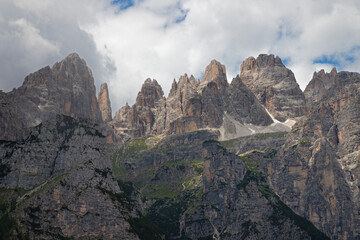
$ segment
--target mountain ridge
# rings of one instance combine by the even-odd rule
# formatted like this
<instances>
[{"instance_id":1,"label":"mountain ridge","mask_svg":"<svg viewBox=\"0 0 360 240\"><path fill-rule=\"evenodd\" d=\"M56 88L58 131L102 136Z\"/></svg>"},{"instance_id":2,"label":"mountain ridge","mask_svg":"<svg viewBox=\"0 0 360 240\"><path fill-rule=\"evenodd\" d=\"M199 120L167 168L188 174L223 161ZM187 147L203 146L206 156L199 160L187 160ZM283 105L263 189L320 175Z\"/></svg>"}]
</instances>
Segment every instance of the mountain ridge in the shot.
<instances>
[{"instance_id":1,"label":"mountain ridge","mask_svg":"<svg viewBox=\"0 0 360 240\"><path fill-rule=\"evenodd\" d=\"M167 98L156 80L146 79L133 106L127 104L111 116L111 105L107 85L103 84L97 98L92 74L85 61L76 54L71 54L51 68L46 67L26 77L23 85L9 93L0 92L0 238L9 239L29 238L34 239L93 238L122 239L327 239L360 239L360 233L356 227L359 223L359 191L360 111L358 107L360 102L359 73L333 71L329 74L322 71L315 73L304 93L300 90L291 71L285 67L279 57L264 54L246 59L241 66L241 73L228 83L225 66L214 59L210 62L201 81L185 74L173 82ZM292 127L285 124L291 121L295 123Z\"/></svg>"}]
</instances>

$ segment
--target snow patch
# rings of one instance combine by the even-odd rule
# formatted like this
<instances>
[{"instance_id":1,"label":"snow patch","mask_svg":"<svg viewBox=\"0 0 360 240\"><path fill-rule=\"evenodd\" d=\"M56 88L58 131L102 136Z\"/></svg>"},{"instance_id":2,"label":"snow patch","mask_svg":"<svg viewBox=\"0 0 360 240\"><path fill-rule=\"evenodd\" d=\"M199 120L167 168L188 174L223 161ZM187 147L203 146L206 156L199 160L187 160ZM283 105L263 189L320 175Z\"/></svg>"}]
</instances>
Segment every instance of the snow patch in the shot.
<instances>
[{"instance_id":1,"label":"snow patch","mask_svg":"<svg viewBox=\"0 0 360 240\"><path fill-rule=\"evenodd\" d=\"M283 132L291 132L291 127L275 119L272 120L275 122L270 125L266 126L259 126L251 124L243 123L236 120L230 115L224 111L223 120L223 125L219 128L220 134L219 140L223 141L240 137L253 135L259 133ZM289 123L293 123L290 120Z\"/></svg>"}]
</instances>

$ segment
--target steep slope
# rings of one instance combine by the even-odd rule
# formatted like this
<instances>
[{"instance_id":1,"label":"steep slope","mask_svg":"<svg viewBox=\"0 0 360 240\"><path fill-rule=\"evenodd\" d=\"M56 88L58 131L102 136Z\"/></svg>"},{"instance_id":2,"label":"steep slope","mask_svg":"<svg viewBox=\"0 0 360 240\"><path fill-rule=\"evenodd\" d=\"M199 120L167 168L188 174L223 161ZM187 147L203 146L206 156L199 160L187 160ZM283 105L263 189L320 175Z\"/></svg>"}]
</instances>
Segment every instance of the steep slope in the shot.
<instances>
[{"instance_id":1,"label":"steep slope","mask_svg":"<svg viewBox=\"0 0 360 240\"><path fill-rule=\"evenodd\" d=\"M21 136L21 130L19 124L19 120L14 106L14 102L12 100L9 96L9 95L0 90L0 139L16 139L20 134Z\"/></svg>"},{"instance_id":2,"label":"steep slope","mask_svg":"<svg viewBox=\"0 0 360 240\"><path fill-rule=\"evenodd\" d=\"M57 114L64 114L69 116L92 119L101 123L101 115L98 106L95 91L94 80L90 69L86 66L86 62L75 53L69 55L59 63L55 63L52 69L48 66L36 72L31 74L26 77L22 86L6 94L10 100L11 106L8 107L14 110L12 116L16 117L13 121L17 119L17 128L20 129L32 127L37 125L48 118ZM1 135L0 139L5 139L14 140L14 136ZM8 128L5 124L2 128ZM10 114L7 118L11 119Z\"/></svg>"},{"instance_id":3,"label":"steep slope","mask_svg":"<svg viewBox=\"0 0 360 240\"><path fill-rule=\"evenodd\" d=\"M273 186L283 201L287 204L297 213L311 221L320 229L333 239L360 239L359 225L360 225L359 211L360 207L359 183L360 175L360 167L359 163L360 157L360 73L341 72L337 74L335 84L322 99L311 107L310 113L295 125L284 146L278 154L274 161L268 163L268 173Z\"/></svg>"},{"instance_id":4,"label":"steep slope","mask_svg":"<svg viewBox=\"0 0 360 240\"><path fill-rule=\"evenodd\" d=\"M141 90L138 94L136 100L136 102L131 108L128 104L117 111L113 120L110 124L114 126L115 132L117 136L120 140L125 138L126 139L143 136L156 132L153 127L155 122L165 118L162 116L158 116L158 113L163 111L165 107L165 100L163 91L161 87L156 80L152 80L149 78L143 83ZM163 130L163 127L160 129Z\"/></svg>"},{"instance_id":5,"label":"steep slope","mask_svg":"<svg viewBox=\"0 0 360 240\"><path fill-rule=\"evenodd\" d=\"M139 139L135 139L127 143L116 152L113 159L115 177L125 182L134 183L139 187L146 217L158 226L166 235L170 239L313 239L329 239L310 223L290 210L276 195L269 187L264 176L259 167L259 160L249 156L241 157L228 152L215 141L209 139L216 138L219 133L202 130L166 137L162 139L157 136L151 136Z\"/></svg>"},{"instance_id":6,"label":"steep slope","mask_svg":"<svg viewBox=\"0 0 360 240\"><path fill-rule=\"evenodd\" d=\"M87 120L77 120L67 116L58 115L33 128L30 135L22 141L12 142L2 141L0 149L0 164L1 168L0 183L0 204L1 239L28 237L32 239L70 239L74 238L99 239L138 239L139 229L146 227L142 224L147 221L139 214L141 209L139 203L124 193L123 185L113 179L111 165L109 149L105 146L105 138L99 131L95 124ZM154 228L146 230L156 239L161 237Z\"/></svg>"},{"instance_id":7,"label":"steep slope","mask_svg":"<svg viewBox=\"0 0 360 240\"><path fill-rule=\"evenodd\" d=\"M111 103L109 98L109 94L108 87L106 83L102 83L100 87L100 91L98 95L98 99L99 109L101 113L102 121L106 123L112 120L112 116Z\"/></svg>"},{"instance_id":8,"label":"steep slope","mask_svg":"<svg viewBox=\"0 0 360 240\"><path fill-rule=\"evenodd\" d=\"M97 101L90 69L76 54L71 54L61 62L29 75L22 86L9 93L0 92L0 140L0 155L0 239L230 239L328 239L326 235L334 239L359 239L360 211L359 177L360 141L360 73L339 72L328 81L319 77L326 90L320 100L311 104L310 110L299 103L305 103L291 72L283 66L280 59L261 54L257 59L247 59L242 66L242 77L238 76L228 83L225 66L214 60L208 65L201 82L185 75L174 81L167 99L156 80L146 79L133 106L122 107L112 120L107 87L103 84ZM284 119L300 116L305 109L309 114L300 119L288 135L290 128L272 118L265 107L274 108L272 114ZM246 80L260 81L258 88L271 82L263 95L264 107L244 81L243 72ZM313 96L320 94L316 87ZM219 143L213 139L227 140Z\"/></svg>"},{"instance_id":9,"label":"steep slope","mask_svg":"<svg viewBox=\"0 0 360 240\"><path fill-rule=\"evenodd\" d=\"M315 102L319 101L335 83L337 73L336 68L333 68L331 72L326 74L324 70L320 70L319 72L314 72L312 80L309 82L304 91L305 98L306 100L307 106L310 106Z\"/></svg>"},{"instance_id":10,"label":"steep slope","mask_svg":"<svg viewBox=\"0 0 360 240\"><path fill-rule=\"evenodd\" d=\"M273 55L260 54L257 58L251 57L247 58L241 65L241 79L244 83L255 95L258 99L276 119L283 122L290 118L296 118L304 115L306 110L305 102L305 98L303 93L296 82L294 75L291 71L284 66L280 58Z\"/></svg>"},{"instance_id":11,"label":"steep slope","mask_svg":"<svg viewBox=\"0 0 360 240\"><path fill-rule=\"evenodd\" d=\"M116 114L114 119L111 123L117 131L119 138L122 136L129 138L144 136L148 134L178 134L205 128L221 128L223 138L252 134L254 130L249 129L251 125L257 126L262 131L273 131L273 128L265 128L273 123L272 119L251 91L244 85L239 77L234 78L231 84L227 82L225 66L214 60L207 66L203 79L199 82L192 76L188 77L186 74L180 77L178 82L174 81L171 89L167 98L165 99L161 88L155 80L146 80L138 96L135 104L131 107L127 105L119 110ZM278 128L285 130L290 130L285 126L278 126Z\"/></svg>"}]
</instances>

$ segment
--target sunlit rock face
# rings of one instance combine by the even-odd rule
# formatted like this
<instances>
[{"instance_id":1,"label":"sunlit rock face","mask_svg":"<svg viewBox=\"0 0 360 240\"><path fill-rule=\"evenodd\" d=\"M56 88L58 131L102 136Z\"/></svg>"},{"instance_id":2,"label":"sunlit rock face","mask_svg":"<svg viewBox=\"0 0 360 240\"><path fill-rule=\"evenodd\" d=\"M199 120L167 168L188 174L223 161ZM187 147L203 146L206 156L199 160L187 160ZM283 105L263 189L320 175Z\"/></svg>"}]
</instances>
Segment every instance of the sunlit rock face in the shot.
<instances>
[{"instance_id":1,"label":"sunlit rock face","mask_svg":"<svg viewBox=\"0 0 360 240\"><path fill-rule=\"evenodd\" d=\"M251 57L247 58L241 65L241 79L244 83L255 95L258 99L276 119L283 122L290 118L294 118L305 115L306 110L305 99L304 95L296 81L293 72L285 67L279 57L275 57L272 55L261 54L257 58Z\"/></svg>"},{"instance_id":2,"label":"sunlit rock face","mask_svg":"<svg viewBox=\"0 0 360 240\"><path fill-rule=\"evenodd\" d=\"M96 97L96 92L94 84L94 80L91 71L87 66L85 61L75 53L69 55L62 61L54 64L52 68L48 66L37 71L31 74L26 77L22 86L6 94L9 98L7 108L12 108L11 113L5 114L9 119L14 118L12 121L16 121L16 129L23 129L37 125L48 118L57 114L62 114L79 118L87 118L92 119L97 122L101 122L101 116ZM0 136L3 139L15 139L14 136L9 136L8 130L3 132L6 135ZM11 124L4 127L7 128L12 127ZM22 135L20 131L18 138Z\"/></svg>"},{"instance_id":3,"label":"sunlit rock face","mask_svg":"<svg viewBox=\"0 0 360 240\"><path fill-rule=\"evenodd\" d=\"M360 208L359 201L360 197L359 192L360 167L359 163L360 155L360 137L359 133L360 127L360 77L359 73L340 72L335 75L335 83L319 101L311 105L310 112L295 125L273 164L269 165L269 176L272 180L276 190L280 196L294 211L310 220L321 230L333 239L358 239L360 233L357 227L360 223L358 213Z\"/></svg>"},{"instance_id":4,"label":"sunlit rock face","mask_svg":"<svg viewBox=\"0 0 360 240\"><path fill-rule=\"evenodd\" d=\"M100 91L98 95L98 100L99 108L103 122L108 122L112 120L112 116L111 103L110 101L108 87L106 83L102 83L100 87Z\"/></svg>"},{"instance_id":5,"label":"sunlit rock face","mask_svg":"<svg viewBox=\"0 0 360 240\"><path fill-rule=\"evenodd\" d=\"M326 74L324 70L320 70L319 72L314 72L312 80L309 82L304 91L307 106L311 106L313 103L318 101L322 99L322 98L335 83L337 74L336 68L333 68L331 72Z\"/></svg>"},{"instance_id":6,"label":"sunlit rock face","mask_svg":"<svg viewBox=\"0 0 360 240\"><path fill-rule=\"evenodd\" d=\"M231 131L232 136L240 136L244 131L236 128L234 124L242 125L247 124L251 124L259 126L267 126L273 123L272 119L251 91L242 82L239 76L233 79L230 85L227 80L225 66L213 59L206 68L204 76L201 81L197 80L191 75L184 74L178 81L174 80L171 89L167 98L163 98L163 91L156 81L148 79L144 83L135 103L132 107L126 105L117 112L114 119L111 123L116 130L119 137L124 136L130 138L142 136L149 134L179 134L205 128L219 128L223 126L224 131ZM234 127L227 127L230 125Z\"/></svg>"}]
</instances>

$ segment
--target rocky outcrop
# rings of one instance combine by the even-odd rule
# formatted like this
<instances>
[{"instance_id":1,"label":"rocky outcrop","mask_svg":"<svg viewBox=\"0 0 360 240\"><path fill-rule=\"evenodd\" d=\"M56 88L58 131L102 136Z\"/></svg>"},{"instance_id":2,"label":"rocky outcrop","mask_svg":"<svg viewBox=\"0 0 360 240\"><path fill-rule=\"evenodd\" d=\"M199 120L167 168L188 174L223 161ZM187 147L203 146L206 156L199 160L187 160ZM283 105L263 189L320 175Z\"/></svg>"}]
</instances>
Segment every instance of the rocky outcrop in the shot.
<instances>
[{"instance_id":1,"label":"rocky outcrop","mask_svg":"<svg viewBox=\"0 0 360 240\"><path fill-rule=\"evenodd\" d=\"M1 236L7 239L27 238L32 239L98 238L107 239L139 239L138 235L145 226L144 221L140 213L141 209L139 203L124 193L124 185L114 180L112 176L111 153L106 147L104 138L95 124L88 120L77 120L67 116L58 115L33 128L30 135L24 141L10 142L1 142L0 153L0 165L1 172L0 179L1 219L2 223ZM161 235L150 230L149 234L153 235L154 239L161 239Z\"/></svg>"},{"instance_id":2,"label":"rocky outcrop","mask_svg":"<svg viewBox=\"0 0 360 240\"><path fill-rule=\"evenodd\" d=\"M147 218L157 225L169 239L200 239L204 238L213 239L287 239L290 235L292 239L328 239L325 235L320 232L309 222L292 212L274 193L268 185L259 168L259 159L252 156L240 157L228 152L215 141L211 140L219 133L202 130L193 132L169 136L162 139L155 137L148 137L127 142L115 155L115 166L119 170L115 176L123 181L136 182L142 196L144 209Z\"/></svg>"},{"instance_id":3,"label":"rocky outcrop","mask_svg":"<svg viewBox=\"0 0 360 240\"><path fill-rule=\"evenodd\" d=\"M187 131L193 131L197 129L202 127L201 119L202 111L202 99L200 94L198 91L199 82L191 75L190 78L185 74L181 76L178 82L174 81L172 87L166 100L166 117L165 128L168 129L172 128L174 130L169 130L171 131L180 133L182 130ZM178 119L182 118L184 117L182 124ZM182 125L181 127L178 125Z\"/></svg>"},{"instance_id":4,"label":"rocky outcrop","mask_svg":"<svg viewBox=\"0 0 360 240\"><path fill-rule=\"evenodd\" d=\"M247 58L241 65L241 79L244 83L255 95L258 99L275 118L283 122L290 118L298 117L304 115L306 111L305 100L304 95L296 82L294 75L291 71L284 66L280 58L273 55L260 54L257 58L251 57Z\"/></svg>"},{"instance_id":5,"label":"rocky outcrop","mask_svg":"<svg viewBox=\"0 0 360 240\"><path fill-rule=\"evenodd\" d=\"M333 68L331 72L326 74L324 70L320 70L319 72L314 72L312 80L309 82L304 91L305 98L306 100L307 106L310 106L315 102L319 101L335 83L337 73L336 68Z\"/></svg>"},{"instance_id":6,"label":"rocky outcrop","mask_svg":"<svg viewBox=\"0 0 360 240\"><path fill-rule=\"evenodd\" d=\"M117 111L113 120L110 124L114 126L115 132L119 139L128 138L138 137L143 136L150 134L154 132L153 127L157 119L161 122L163 118L158 118L158 113L162 112L165 107L165 99L163 96L163 91L161 87L156 80L147 79L142 86L141 90L136 98L136 102L131 108L128 104Z\"/></svg>"},{"instance_id":7,"label":"rocky outcrop","mask_svg":"<svg viewBox=\"0 0 360 240\"><path fill-rule=\"evenodd\" d=\"M17 139L18 136L21 135L21 130L18 125L19 120L17 116L15 106L12 100L7 94L0 90L0 139L7 140L13 140Z\"/></svg>"},{"instance_id":8,"label":"rocky outcrop","mask_svg":"<svg viewBox=\"0 0 360 240\"><path fill-rule=\"evenodd\" d=\"M101 123L101 116L96 99L95 92L94 80L90 69L86 66L86 62L75 53L73 53L60 62L55 64L52 68L48 66L36 72L31 74L26 77L22 86L6 94L12 104L11 106L18 120L17 125L18 129L28 128L37 125L43 121L57 114L63 114L74 117L92 119ZM6 139L2 135L0 139Z\"/></svg>"},{"instance_id":9,"label":"rocky outcrop","mask_svg":"<svg viewBox=\"0 0 360 240\"><path fill-rule=\"evenodd\" d=\"M108 87L106 83L102 83L100 87L100 91L98 95L98 99L99 109L101 113L102 121L106 123L112 120L112 116L111 103L109 98L109 94Z\"/></svg>"},{"instance_id":10,"label":"rocky outcrop","mask_svg":"<svg viewBox=\"0 0 360 240\"><path fill-rule=\"evenodd\" d=\"M178 82L174 80L172 87L167 98L162 97L163 93L156 81L146 80L136 100L136 104L131 107L125 106L118 111L112 123L115 129L119 129L119 132L123 131L123 135L128 135L129 138L143 136L147 134L178 134L193 131L204 128L219 128L223 126L222 131L227 134L229 131L231 136L238 136L244 133L242 128L246 128L246 134L251 134L251 131L243 124L250 124L260 126L267 126L274 122L254 95L242 82L238 75L230 85L227 80L225 66L214 60L207 66L203 79L199 82L192 76L188 77L187 74L182 75Z\"/></svg>"},{"instance_id":11,"label":"rocky outcrop","mask_svg":"<svg viewBox=\"0 0 360 240\"><path fill-rule=\"evenodd\" d=\"M359 214L360 204L359 184L360 174L359 166L360 152L360 112L359 108L360 98L360 73L340 72L335 76L335 83L318 103L313 104L308 115L295 125L284 146L279 152L275 161L268 165L268 173L274 187L282 200L296 212L313 222L317 227L333 239L360 239L360 233L358 227L360 223Z\"/></svg>"}]
</instances>

